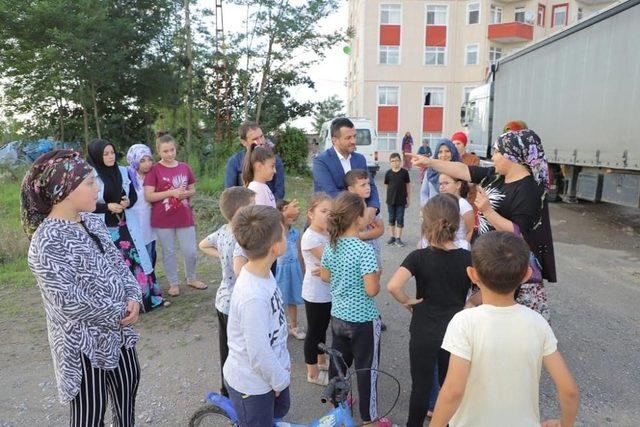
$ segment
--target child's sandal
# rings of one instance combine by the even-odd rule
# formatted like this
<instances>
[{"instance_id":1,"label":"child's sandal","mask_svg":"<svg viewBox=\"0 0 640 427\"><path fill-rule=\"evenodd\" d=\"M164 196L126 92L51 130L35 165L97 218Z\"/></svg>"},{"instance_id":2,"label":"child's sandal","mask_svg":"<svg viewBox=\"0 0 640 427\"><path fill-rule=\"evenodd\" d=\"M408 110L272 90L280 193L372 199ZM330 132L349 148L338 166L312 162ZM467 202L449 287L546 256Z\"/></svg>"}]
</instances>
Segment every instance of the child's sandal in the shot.
<instances>
[{"instance_id":1,"label":"child's sandal","mask_svg":"<svg viewBox=\"0 0 640 427\"><path fill-rule=\"evenodd\" d=\"M310 383L322 386L327 386L329 381L328 376L328 372L324 371L320 371L317 377L313 378L308 375L307 376L307 381Z\"/></svg>"}]
</instances>

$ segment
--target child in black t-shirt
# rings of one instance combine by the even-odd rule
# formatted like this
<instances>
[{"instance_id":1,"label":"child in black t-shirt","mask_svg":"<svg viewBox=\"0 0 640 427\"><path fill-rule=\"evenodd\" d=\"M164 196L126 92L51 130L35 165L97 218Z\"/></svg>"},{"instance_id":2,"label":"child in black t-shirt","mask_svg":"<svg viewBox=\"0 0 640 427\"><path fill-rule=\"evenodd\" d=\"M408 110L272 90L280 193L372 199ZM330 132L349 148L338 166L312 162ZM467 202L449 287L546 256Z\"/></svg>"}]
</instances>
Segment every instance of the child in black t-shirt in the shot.
<instances>
[{"instance_id":1,"label":"child in black t-shirt","mask_svg":"<svg viewBox=\"0 0 640 427\"><path fill-rule=\"evenodd\" d=\"M423 249L416 250L409 254L387 284L387 288L394 298L411 311L409 354L412 385L407 426L422 426L428 410L428 402L433 383L434 367L438 363L439 384L443 384L447 371L449 353L441 349L442 342L448 323L457 312L463 309L466 297L471 285L465 269L471 265L470 251L458 248L454 243L455 236L460 220L458 203L455 197L449 194L440 194L429 200L423 209L423 235L427 236L430 245ZM404 286L412 276L416 278L416 295L413 299L405 293Z\"/></svg>"},{"instance_id":2,"label":"child in black t-shirt","mask_svg":"<svg viewBox=\"0 0 640 427\"><path fill-rule=\"evenodd\" d=\"M399 153L392 153L390 156L391 169L386 172L384 182L387 189L387 194L386 201L388 208L391 236L386 245L396 245L402 247L406 246L401 239L404 223L404 210L409 206L411 192L410 189L410 179L409 172L405 169L401 167L401 158Z\"/></svg>"}]
</instances>

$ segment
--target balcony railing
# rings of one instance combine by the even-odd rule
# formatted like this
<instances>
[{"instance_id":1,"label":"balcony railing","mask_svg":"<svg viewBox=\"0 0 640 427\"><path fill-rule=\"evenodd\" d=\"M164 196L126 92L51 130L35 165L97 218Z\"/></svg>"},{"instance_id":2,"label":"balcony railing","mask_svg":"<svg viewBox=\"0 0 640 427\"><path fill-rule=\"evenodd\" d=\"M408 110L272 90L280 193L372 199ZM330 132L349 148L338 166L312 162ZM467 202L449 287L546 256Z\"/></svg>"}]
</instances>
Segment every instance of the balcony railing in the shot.
<instances>
[{"instance_id":1,"label":"balcony railing","mask_svg":"<svg viewBox=\"0 0 640 427\"><path fill-rule=\"evenodd\" d=\"M488 38L492 41L504 43L516 43L529 41L533 40L533 25L519 22L510 22L508 23L490 24L488 27Z\"/></svg>"}]
</instances>

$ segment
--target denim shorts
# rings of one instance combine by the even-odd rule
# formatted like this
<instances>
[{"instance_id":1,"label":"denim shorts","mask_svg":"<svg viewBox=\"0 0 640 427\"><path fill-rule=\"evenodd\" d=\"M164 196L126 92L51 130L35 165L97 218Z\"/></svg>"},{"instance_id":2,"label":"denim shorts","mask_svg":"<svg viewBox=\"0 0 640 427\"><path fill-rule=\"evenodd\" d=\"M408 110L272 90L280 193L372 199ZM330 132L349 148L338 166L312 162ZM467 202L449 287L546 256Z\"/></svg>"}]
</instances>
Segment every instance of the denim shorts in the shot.
<instances>
[{"instance_id":1,"label":"denim shorts","mask_svg":"<svg viewBox=\"0 0 640 427\"><path fill-rule=\"evenodd\" d=\"M389 226L396 226L400 228L404 228L404 219L405 205L392 205L388 204L389 222Z\"/></svg>"}]
</instances>

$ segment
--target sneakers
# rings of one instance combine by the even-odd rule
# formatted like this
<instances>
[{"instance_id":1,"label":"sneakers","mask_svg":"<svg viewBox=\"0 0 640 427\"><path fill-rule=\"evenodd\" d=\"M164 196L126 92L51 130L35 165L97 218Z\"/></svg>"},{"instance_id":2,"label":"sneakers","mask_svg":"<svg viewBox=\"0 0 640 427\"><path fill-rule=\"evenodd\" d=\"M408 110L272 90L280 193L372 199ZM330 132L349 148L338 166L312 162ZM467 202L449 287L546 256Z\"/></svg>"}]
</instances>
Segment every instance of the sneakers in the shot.
<instances>
[{"instance_id":1,"label":"sneakers","mask_svg":"<svg viewBox=\"0 0 640 427\"><path fill-rule=\"evenodd\" d=\"M402 238L396 238L395 241L395 245L399 247L405 247L405 243L400 239Z\"/></svg>"},{"instance_id":2,"label":"sneakers","mask_svg":"<svg viewBox=\"0 0 640 427\"><path fill-rule=\"evenodd\" d=\"M308 375L307 376L307 381L310 383L322 386L327 386L329 381L328 374L328 372L324 371L320 371L318 376L315 378L313 378Z\"/></svg>"},{"instance_id":3,"label":"sneakers","mask_svg":"<svg viewBox=\"0 0 640 427\"><path fill-rule=\"evenodd\" d=\"M306 336L306 333L298 328L299 327L289 327L289 334L293 336L297 339L300 340L304 340Z\"/></svg>"},{"instance_id":4,"label":"sneakers","mask_svg":"<svg viewBox=\"0 0 640 427\"><path fill-rule=\"evenodd\" d=\"M396 238L395 237L391 237L386 243L388 245L392 245L396 242Z\"/></svg>"}]
</instances>

